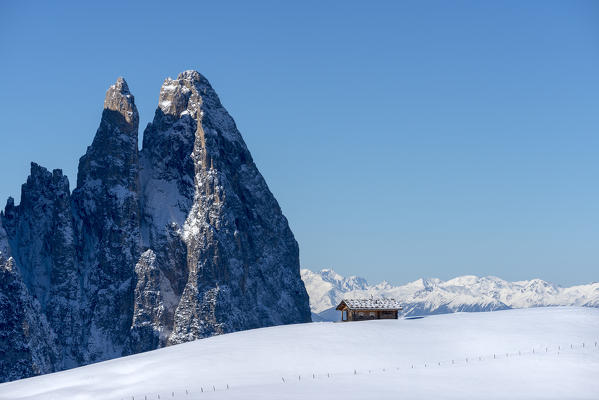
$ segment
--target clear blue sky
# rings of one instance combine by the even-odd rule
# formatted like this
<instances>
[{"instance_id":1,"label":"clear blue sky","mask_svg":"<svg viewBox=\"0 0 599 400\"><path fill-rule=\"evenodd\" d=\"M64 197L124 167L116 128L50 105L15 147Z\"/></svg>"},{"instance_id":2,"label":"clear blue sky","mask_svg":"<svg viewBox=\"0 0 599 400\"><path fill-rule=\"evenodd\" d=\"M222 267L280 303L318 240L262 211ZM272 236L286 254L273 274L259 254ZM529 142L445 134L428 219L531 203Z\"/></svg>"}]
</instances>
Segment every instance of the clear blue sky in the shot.
<instances>
[{"instance_id":1,"label":"clear blue sky","mask_svg":"<svg viewBox=\"0 0 599 400\"><path fill-rule=\"evenodd\" d=\"M564 285L599 281L599 3L594 1L372 2L368 1L236 2L34 2L0 1L0 199L18 195L33 160L49 168L62 168L74 186L77 162L91 141L99 122L105 90L122 74L136 97L143 128L152 118L163 79L186 69L197 69L210 80L240 129L260 169L287 216L300 246L302 266L315 269L329 266L343 274L359 274L374 282L385 279L397 284L421 277L450 278L461 274L493 275L512 280L538 277Z\"/></svg>"}]
</instances>

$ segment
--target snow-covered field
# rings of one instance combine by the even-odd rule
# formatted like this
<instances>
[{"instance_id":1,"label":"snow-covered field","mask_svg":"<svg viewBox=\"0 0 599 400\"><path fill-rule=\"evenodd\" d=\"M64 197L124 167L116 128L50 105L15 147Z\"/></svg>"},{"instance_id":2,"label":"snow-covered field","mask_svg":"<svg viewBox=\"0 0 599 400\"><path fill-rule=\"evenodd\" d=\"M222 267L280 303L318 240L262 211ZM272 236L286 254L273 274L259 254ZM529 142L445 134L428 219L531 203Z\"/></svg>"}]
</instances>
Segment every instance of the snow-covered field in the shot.
<instances>
[{"instance_id":1,"label":"snow-covered field","mask_svg":"<svg viewBox=\"0 0 599 400\"><path fill-rule=\"evenodd\" d=\"M598 399L599 392L599 310L590 308L561 307L512 310L482 313L461 313L431 316L419 319L333 323L314 323L258 329L215 337L62 372L0 385L0 399L124 399L131 400L154 399L394 399Z\"/></svg>"}]
</instances>

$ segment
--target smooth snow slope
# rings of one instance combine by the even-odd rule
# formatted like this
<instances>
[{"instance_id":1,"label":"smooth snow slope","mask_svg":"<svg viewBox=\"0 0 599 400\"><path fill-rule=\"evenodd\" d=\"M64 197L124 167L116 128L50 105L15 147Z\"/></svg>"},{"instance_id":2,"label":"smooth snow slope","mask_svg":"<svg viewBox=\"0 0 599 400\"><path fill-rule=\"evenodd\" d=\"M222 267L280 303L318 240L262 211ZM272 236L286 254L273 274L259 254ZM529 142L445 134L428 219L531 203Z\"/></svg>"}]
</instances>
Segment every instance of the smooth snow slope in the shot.
<instances>
[{"instance_id":1,"label":"smooth snow slope","mask_svg":"<svg viewBox=\"0 0 599 400\"><path fill-rule=\"evenodd\" d=\"M264 328L214 337L61 372L0 385L0 399L113 399L117 400L166 399L370 399L426 398L453 399L598 399L599 393L599 309L564 307L511 310L486 313L458 313L425 317L421 319L355 322L351 323L313 323Z\"/></svg>"}]
</instances>

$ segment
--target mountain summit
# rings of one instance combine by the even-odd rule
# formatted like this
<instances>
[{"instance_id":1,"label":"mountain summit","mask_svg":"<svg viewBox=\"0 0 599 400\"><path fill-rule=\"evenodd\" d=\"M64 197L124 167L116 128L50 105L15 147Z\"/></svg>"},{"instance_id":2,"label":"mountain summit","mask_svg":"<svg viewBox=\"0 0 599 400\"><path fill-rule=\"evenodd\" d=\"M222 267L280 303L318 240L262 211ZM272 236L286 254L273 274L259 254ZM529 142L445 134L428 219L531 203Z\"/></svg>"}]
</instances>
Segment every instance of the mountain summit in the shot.
<instances>
[{"instance_id":1,"label":"mountain summit","mask_svg":"<svg viewBox=\"0 0 599 400\"><path fill-rule=\"evenodd\" d=\"M0 272L3 276L0 291L0 336L11 341L1 341L0 382L46 373L227 332L267 326L310 321L309 299L300 276L298 245L277 202L257 168L235 124L206 78L195 71L185 71L175 79L165 79L154 118L144 131L142 151L138 151L138 112L126 81L121 77L107 91L99 128L85 155L80 160L76 187L71 194L68 180L59 169L51 172L33 162L27 183L22 186L21 205L10 199L0 217Z\"/></svg>"}]
</instances>

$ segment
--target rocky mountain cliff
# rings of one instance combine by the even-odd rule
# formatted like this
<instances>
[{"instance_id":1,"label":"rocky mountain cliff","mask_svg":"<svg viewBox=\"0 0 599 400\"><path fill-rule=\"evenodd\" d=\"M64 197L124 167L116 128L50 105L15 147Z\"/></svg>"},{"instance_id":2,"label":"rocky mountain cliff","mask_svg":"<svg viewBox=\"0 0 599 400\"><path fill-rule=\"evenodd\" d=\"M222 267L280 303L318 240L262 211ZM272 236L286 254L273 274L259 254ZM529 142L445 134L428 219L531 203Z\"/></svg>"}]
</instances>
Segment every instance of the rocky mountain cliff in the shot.
<instances>
[{"instance_id":1,"label":"rocky mountain cliff","mask_svg":"<svg viewBox=\"0 0 599 400\"><path fill-rule=\"evenodd\" d=\"M0 382L58 370L223 333L265 326L310 321L309 299L300 276L298 246L278 204L258 170L236 126L205 77L194 71L186 71L174 79L167 79L162 86L154 119L144 131L142 151L138 151L138 112L126 82L121 78L107 90L101 121L92 144L80 160L76 188L70 193L68 178L59 170L49 171L32 162L30 177L22 187L20 205L9 199L0 217L0 355Z\"/></svg>"},{"instance_id":2,"label":"rocky mountain cliff","mask_svg":"<svg viewBox=\"0 0 599 400\"><path fill-rule=\"evenodd\" d=\"M511 282L494 277L463 276L446 281L438 279L422 279L399 286L393 286L385 282L370 286L365 279L353 276L345 278L329 268L314 272L302 268L301 274L308 292L314 320L338 320L341 314L334 309L343 298L367 298L371 296L393 298L400 301L404 308L404 315L409 316L437 314L464 311L489 311L505 309L550 306L578 306L599 307L599 283L595 283L564 288L539 279Z\"/></svg>"}]
</instances>

